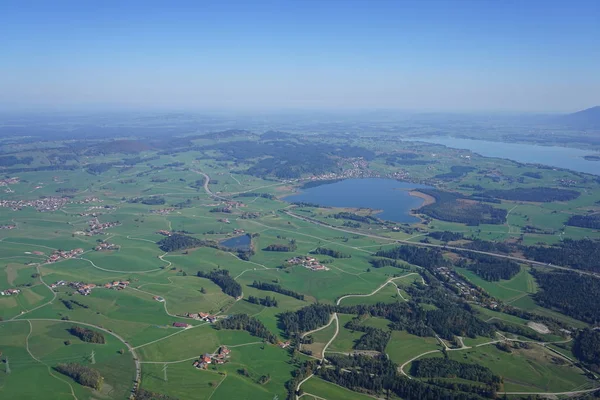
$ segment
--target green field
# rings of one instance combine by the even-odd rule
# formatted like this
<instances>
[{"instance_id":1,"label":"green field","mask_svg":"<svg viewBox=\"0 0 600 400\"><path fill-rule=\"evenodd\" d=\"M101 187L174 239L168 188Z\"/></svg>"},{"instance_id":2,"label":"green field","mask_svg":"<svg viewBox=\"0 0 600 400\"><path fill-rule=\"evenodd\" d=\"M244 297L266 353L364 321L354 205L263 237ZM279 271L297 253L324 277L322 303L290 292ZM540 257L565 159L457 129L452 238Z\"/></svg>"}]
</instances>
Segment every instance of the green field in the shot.
<instances>
[{"instance_id":1,"label":"green field","mask_svg":"<svg viewBox=\"0 0 600 400\"><path fill-rule=\"evenodd\" d=\"M570 216L600 211L600 183L586 175L488 158L436 145L401 141L385 136L338 137L309 132L268 141L252 133L235 131L215 136L194 135L183 145L137 141L138 150L123 152L107 139L24 141L0 140L0 150L21 157L33 155L34 161L24 169L0 166L2 178L17 177L19 182L3 183L0 219L0 291L16 288L21 293L0 296L0 399L126 399L135 386L181 399L283 399L289 395L287 386L303 361L321 358L324 346L333 338L325 355L353 353L355 344L366 332L349 330L344 325L361 313L362 326L384 330L433 327L427 312L470 304L475 315L488 323L496 319L525 327L532 315L522 318L481 307L482 299L465 296L424 257L379 265L374 253L406 243L413 249L422 241L438 248L462 278L501 302L555 321L544 340L558 340L558 328L583 328L589 324L535 304L534 296L539 289L529 267L524 264L513 279L489 282L457 264L460 254L427 234L447 230L465 235L451 246L466 246L475 238L513 245L513 255L520 256L520 245L561 243L565 239L600 238L598 230L563 226ZM289 204L284 198L303 189L301 185L330 177L378 176L423 183L468 196L484 190L564 186L582 193L576 200L537 203L505 200L488 203L509 213L506 223L470 225L423 216L414 225L374 219L374 210ZM452 358L488 366L504 377L506 391L555 392L591 386L578 368L560 364L538 346L506 354L489 345L448 352ZM329 315L340 298L341 306L358 306L348 314L338 314L339 322L311 334L314 343L303 345L314 357L299 354L297 340L305 332L287 331L281 314L326 304ZM431 330L422 330L423 337L394 330L384 352L398 366L424 353L443 349ZM249 332L253 326L238 326L239 330L219 329L213 324L184 317L188 312L213 314L223 321L235 314L245 314L271 334L272 344ZM93 391L53 370L59 362L78 362L97 369L105 379L101 391ZM362 399L370 397L313 377L303 385L303 398ZM232 351L227 363L200 370L191 365L202 354L214 352L224 344ZM107 344L99 345L82 342L67 331L77 324L103 332ZM298 164L263 167L279 157L269 149L279 146L300 150ZM222 241L245 234L251 235L251 252L223 247ZM314 271L287 260L313 255L326 269ZM193 245L160 249L176 234L196 239ZM457 166L474 168L460 177L445 180L435 177ZM213 270L228 271L226 284L196 276ZM477 346L493 339L480 336L463 339L466 346ZM255 289L254 281L277 285L279 292ZM398 304L408 307L418 323L398 314ZM52 254L81 248L77 254L50 260ZM574 358L571 343L552 348ZM87 296L77 293L77 285L94 284ZM127 280L128 286L120 291L104 285ZM141 362L141 382L136 382L135 357ZM242 293L239 297L227 290L238 283ZM95 249L103 242L116 246L111 250ZM523 176L525 172L541 174L539 179ZM314 253L317 248L329 249L328 255ZM205 189L205 174L211 178ZM173 323L190 324L185 329Z\"/></svg>"}]
</instances>

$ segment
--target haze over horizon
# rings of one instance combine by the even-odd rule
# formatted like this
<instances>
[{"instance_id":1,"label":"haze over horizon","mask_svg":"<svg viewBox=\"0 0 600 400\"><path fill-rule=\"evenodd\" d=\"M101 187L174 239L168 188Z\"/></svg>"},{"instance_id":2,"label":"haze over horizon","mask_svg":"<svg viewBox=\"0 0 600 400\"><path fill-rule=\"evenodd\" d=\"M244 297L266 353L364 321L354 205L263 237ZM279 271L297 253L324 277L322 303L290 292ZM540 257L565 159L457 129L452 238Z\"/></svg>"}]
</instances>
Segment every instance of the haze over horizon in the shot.
<instances>
[{"instance_id":1,"label":"haze over horizon","mask_svg":"<svg viewBox=\"0 0 600 400\"><path fill-rule=\"evenodd\" d=\"M600 104L600 23L600 2L596 1L401 1L267 1L177 2L176 6L158 2L29 2L5 1L0 7L0 106L5 110L46 109L151 109L216 110L320 109L329 110L375 109L457 112L471 111L550 112L573 112Z\"/></svg>"}]
</instances>

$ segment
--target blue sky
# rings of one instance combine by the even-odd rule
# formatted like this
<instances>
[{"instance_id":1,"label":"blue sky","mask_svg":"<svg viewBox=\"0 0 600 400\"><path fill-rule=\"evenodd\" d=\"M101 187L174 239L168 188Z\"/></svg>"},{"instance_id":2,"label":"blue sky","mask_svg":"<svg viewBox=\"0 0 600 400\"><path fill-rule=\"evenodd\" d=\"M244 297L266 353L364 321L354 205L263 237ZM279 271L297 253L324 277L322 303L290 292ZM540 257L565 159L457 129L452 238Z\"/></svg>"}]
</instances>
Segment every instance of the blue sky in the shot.
<instances>
[{"instance_id":1,"label":"blue sky","mask_svg":"<svg viewBox=\"0 0 600 400\"><path fill-rule=\"evenodd\" d=\"M161 1L5 1L0 1L0 106L7 108L102 108L203 110L348 109L393 109L419 111L571 111L600 104L600 1L475 0L469 1L403 0L340 1Z\"/></svg>"}]
</instances>

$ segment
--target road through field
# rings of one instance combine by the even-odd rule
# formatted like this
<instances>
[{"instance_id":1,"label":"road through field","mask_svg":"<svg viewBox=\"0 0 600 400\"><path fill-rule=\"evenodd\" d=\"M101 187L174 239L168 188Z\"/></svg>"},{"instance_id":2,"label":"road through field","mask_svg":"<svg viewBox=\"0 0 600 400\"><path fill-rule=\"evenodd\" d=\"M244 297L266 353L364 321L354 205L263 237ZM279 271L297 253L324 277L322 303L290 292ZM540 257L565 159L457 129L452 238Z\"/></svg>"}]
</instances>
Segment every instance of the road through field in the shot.
<instances>
[{"instance_id":1,"label":"road through field","mask_svg":"<svg viewBox=\"0 0 600 400\"><path fill-rule=\"evenodd\" d=\"M596 278L600 278L600 275L592 272L577 270L570 268L536 261L514 256L459 247L444 245L440 245L429 243L415 242L399 239L394 239L379 235L360 232L334 226L306 217L301 216L285 210L281 211L291 217L307 222L325 227L342 232L369 237L399 243L417 246L433 248L439 248L445 250L452 250L480 254L487 255L495 257L507 259L527 264L563 270L570 271L585 275L591 276Z\"/></svg>"},{"instance_id":2,"label":"road through field","mask_svg":"<svg viewBox=\"0 0 600 400\"><path fill-rule=\"evenodd\" d=\"M119 335L112 331L93 324L88 323L79 321L71 320L67 321L59 319L54 319L32 318L33 319L8 320L4 321L0 321L0 324L5 323L12 322L27 321L31 324L31 321L50 321L55 322L77 324L90 327L104 332L114 337L123 343L131 354L135 364L135 378L133 387L131 391L130 398L134 400L137 390L138 386L141 381L141 367L139 359L135 350L126 340Z\"/></svg>"}]
</instances>

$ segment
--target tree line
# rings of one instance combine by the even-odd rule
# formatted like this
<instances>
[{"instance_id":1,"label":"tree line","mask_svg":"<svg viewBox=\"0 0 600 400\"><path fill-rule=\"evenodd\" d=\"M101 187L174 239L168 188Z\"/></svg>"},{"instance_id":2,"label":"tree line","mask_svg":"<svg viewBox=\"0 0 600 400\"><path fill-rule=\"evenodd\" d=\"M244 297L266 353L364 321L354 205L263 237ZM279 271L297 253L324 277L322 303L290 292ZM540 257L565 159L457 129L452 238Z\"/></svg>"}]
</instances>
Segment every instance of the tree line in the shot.
<instances>
[{"instance_id":1,"label":"tree line","mask_svg":"<svg viewBox=\"0 0 600 400\"><path fill-rule=\"evenodd\" d=\"M271 343L277 343L277 338L265 326L262 322L255 318L244 314L235 314L219 321L214 325L216 329L244 330L250 333L251 335L262 338Z\"/></svg>"},{"instance_id":2,"label":"tree line","mask_svg":"<svg viewBox=\"0 0 600 400\"><path fill-rule=\"evenodd\" d=\"M496 208L488 204L483 204L476 202L465 202L469 197L453 192L443 191L435 189L419 189L419 191L427 195L434 197L436 201L434 203L421 207L418 212L439 220L451 222L463 223L472 226L476 226L480 224L502 224L506 221L507 210Z\"/></svg>"},{"instance_id":3,"label":"tree line","mask_svg":"<svg viewBox=\"0 0 600 400\"><path fill-rule=\"evenodd\" d=\"M287 244L271 244L262 249L264 250L263 251L286 252L292 252L296 250L298 246L294 243L291 242Z\"/></svg>"},{"instance_id":4,"label":"tree line","mask_svg":"<svg viewBox=\"0 0 600 400\"><path fill-rule=\"evenodd\" d=\"M160 249L166 252L170 252L180 250L196 247L198 247L204 244L203 241L194 237L178 233L174 233L169 236L164 238L156 243L159 245Z\"/></svg>"},{"instance_id":5,"label":"tree line","mask_svg":"<svg viewBox=\"0 0 600 400\"><path fill-rule=\"evenodd\" d=\"M368 224L375 223L380 223L380 220L375 217L369 216L364 216L349 212L340 212L333 215L332 214L333 218L338 219L344 219Z\"/></svg>"},{"instance_id":6,"label":"tree line","mask_svg":"<svg viewBox=\"0 0 600 400\"><path fill-rule=\"evenodd\" d=\"M563 271L546 273L538 270L532 270L532 273L542 290L538 292L533 296L535 301L542 306L551 309L556 309L565 314L574 318L593 324L600 322L600 307L597 306L600 295L600 280L581 275L574 272Z\"/></svg>"},{"instance_id":7,"label":"tree line","mask_svg":"<svg viewBox=\"0 0 600 400\"><path fill-rule=\"evenodd\" d=\"M573 215L567 220L566 225L579 227L593 229L600 229L600 214L593 214L589 215Z\"/></svg>"},{"instance_id":8,"label":"tree line","mask_svg":"<svg viewBox=\"0 0 600 400\"><path fill-rule=\"evenodd\" d=\"M484 191L481 195L491 197L507 200L514 201L547 202L574 200L580 196L580 192L574 190L545 187L533 187L531 188L496 189Z\"/></svg>"},{"instance_id":9,"label":"tree line","mask_svg":"<svg viewBox=\"0 0 600 400\"><path fill-rule=\"evenodd\" d=\"M95 331L90 329L84 328L74 325L67 331L73 335L85 342L92 343L103 344L105 343L105 339L104 335L100 332Z\"/></svg>"},{"instance_id":10,"label":"tree line","mask_svg":"<svg viewBox=\"0 0 600 400\"><path fill-rule=\"evenodd\" d=\"M235 298L241 297L242 293L242 288L240 284L233 279L229 274L228 270L222 269L216 269L207 273L200 271L197 272L197 276L199 277L208 279L219 286L225 294L229 295Z\"/></svg>"},{"instance_id":11,"label":"tree line","mask_svg":"<svg viewBox=\"0 0 600 400\"><path fill-rule=\"evenodd\" d=\"M426 358L418 360L412 362L411 369L411 375L422 378L460 378L472 381L481 382L496 386L501 382L501 378L492 372L489 368L476 364L458 362L444 357L442 358Z\"/></svg>"},{"instance_id":12,"label":"tree line","mask_svg":"<svg viewBox=\"0 0 600 400\"><path fill-rule=\"evenodd\" d=\"M600 263L597 262L600 260L600 241L587 239L576 240L570 239L566 239L558 244L550 246L527 246L523 247L524 255L528 258L538 261L557 265L568 266L577 269L600 272Z\"/></svg>"},{"instance_id":13,"label":"tree line","mask_svg":"<svg viewBox=\"0 0 600 400\"><path fill-rule=\"evenodd\" d=\"M290 290L284 288L277 284L262 282L255 280L251 286L260 290L270 291L278 293L295 298L299 300L304 300L305 296L303 294Z\"/></svg>"},{"instance_id":14,"label":"tree line","mask_svg":"<svg viewBox=\"0 0 600 400\"><path fill-rule=\"evenodd\" d=\"M467 256L473 261L467 262L464 258L456 265L465 267L487 281L499 281L500 279L509 280L519 273L521 269L519 265L515 262L507 259L503 259L483 254L472 253Z\"/></svg>"},{"instance_id":15,"label":"tree line","mask_svg":"<svg viewBox=\"0 0 600 400\"><path fill-rule=\"evenodd\" d=\"M326 255L335 258L351 258L351 255L335 250L321 247L319 247L312 251L311 250L311 254Z\"/></svg>"},{"instance_id":16,"label":"tree line","mask_svg":"<svg viewBox=\"0 0 600 400\"><path fill-rule=\"evenodd\" d=\"M60 363L53 369L64 375L68 376L80 384L97 390L101 389L104 379L98 370L76 363Z\"/></svg>"},{"instance_id":17,"label":"tree line","mask_svg":"<svg viewBox=\"0 0 600 400\"><path fill-rule=\"evenodd\" d=\"M495 397L495 391L487 387L472 385L463 385L459 387L465 391L451 389L417 380L412 380L397 373L397 365L385 357L347 356L334 355L327 357L333 368L322 368L318 370L318 375L323 379L354 391L366 393L380 397L394 395L406 400L480 400L483 396L489 398Z\"/></svg>"},{"instance_id":18,"label":"tree line","mask_svg":"<svg viewBox=\"0 0 600 400\"><path fill-rule=\"evenodd\" d=\"M262 305L268 307L277 307L278 303L275 297L267 296L264 298L260 298L253 295L249 296L247 301L253 304Z\"/></svg>"},{"instance_id":19,"label":"tree line","mask_svg":"<svg viewBox=\"0 0 600 400\"><path fill-rule=\"evenodd\" d=\"M391 331L363 325L360 323L364 319L359 316L352 319L345 324L345 328L354 331L364 332L365 334L355 341L353 348L357 350L375 350L384 353L387 345L391 337Z\"/></svg>"},{"instance_id":20,"label":"tree line","mask_svg":"<svg viewBox=\"0 0 600 400\"><path fill-rule=\"evenodd\" d=\"M448 266L449 262L445 259L440 251L436 249L429 249L406 245L403 245L393 248L376 252L375 256L393 259L400 259L408 263L420 266L429 269L436 267Z\"/></svg>"}]
</instances>

